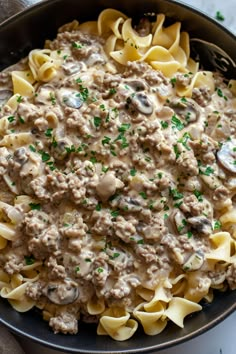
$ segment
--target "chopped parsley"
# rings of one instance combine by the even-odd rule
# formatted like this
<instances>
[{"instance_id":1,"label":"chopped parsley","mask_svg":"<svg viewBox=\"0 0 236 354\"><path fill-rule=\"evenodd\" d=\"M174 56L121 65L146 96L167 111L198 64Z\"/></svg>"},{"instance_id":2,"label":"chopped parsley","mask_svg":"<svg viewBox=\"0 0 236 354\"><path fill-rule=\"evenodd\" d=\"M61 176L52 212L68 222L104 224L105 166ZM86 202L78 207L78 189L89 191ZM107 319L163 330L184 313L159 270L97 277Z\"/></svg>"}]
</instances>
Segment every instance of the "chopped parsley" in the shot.
<instances>
[{"instance_id":1,"label":"chopped parsley","mask_svg":"<svg viewBox=\"0 0 236 354\"><path fill-rule=\"evenodd\" d=\"M39 152L41 155L42 162L46 162L50 160L51 157L50 156L47 152L43 151L39 151Z\"/></svg>"},{"instance_id":2,"label":"chopped parsley","mask_svg":"<svg viewBox=\"0 0 236 354\"><path fill-rule=\"evenodd\" d=\"M29 145L29 149L33 152L36 152L36 148L32 145Z\"/></svg>"},{"instance_id":3,"label":"chopped parsley","mask_svg":"<svg viewBox=\"0 0 236 354\"><path fill-rule=\"evenodd\" d=\"M96 205L95 210L97 211L101 211L102 207L101 203L100 202Z\"/></svg>"},{"instance_id":4,"label":"chopped parsley","mask_svg":"<svg viewBox=\"0 0 236 354\"><path fill-rule=\"evenodd\" d=\"M41 210L41 205L38 203L29 203L29 205L32 211L33 210Z\"/></svg>"},{"instance_id":5,"label":"chopped parsley","mask_svg":"<svg viewBox=\"0 0 236 354\"><path fill-rule=\"evenodd\" d=\"M174 77L170 79L170 82L172 85L174 87L177 81L178 80Z\"/></svg>"},{"instance_id":6,"label":"chopped parsley","mask_svg":"<svg viewBox=\"0 0 236 354\"><path fill-rule=\"evenodd\" d=\"M24 259L25 259L25 263L26 265L30 265L34 264L35 260L36 259L32 256L25 256Z\"/></svg>"},{"instance_id":7,"label":"chopped parsley","mask_svg":"<svg viewBox=\"0 0 236 354\"><path fill-rule=\"evenodd\" d=\"M106 136L105 135L102 141L102 145L104 146L105 144L109 144L109 143L111 140L111 138Z\"/></svg>"},{"instance_id":8,"label":"chopped parsley","mask_svg":"<svg viewBox=\"0 0 236 354\"><path fill-rule=\"evenodd\" d=\"M172 195L173 199L174 200L178 200L183 198L183 194L181 193L176 189L171 189L170 187L170 195Z\"/></svg>"},{"instance_id":9,"label":"chopped parsley","mask_svg":"<svg viewBox=\"0 0 236 354\"><path fill-rule=\"evenodd\" d=\"M223 93L223 92L220 88L216 88L216 91L219 97L224 98L226 101L227 99L227 98Z\"/></svg>"},{"instance_id":10,"label":"chopped parsley","mask_svg":"<svg viewBox=\"0 0 236 354\"><path fill-rule=\"evenodd\" d=\"M221 229L222 226L220 221L218 219L216 222L215 220L214 226L214 230L218 230Z\"/></svg>"},{"instance_id":11,"label":"chopped parsley","mask_svg":"<svg viewBox=\"0 0 236 354\"><path fill-rule=\"evenodd\" d=\"M52 128L48 128L45 132L45 136L48 137L52 137L52 133L53 129Z\"/></svg>"},{"instance_id":12,"label":"chopped parsley","mask_svg":"<svg viewBox=\"0 0 236 354\"><path fill-rule=\"evenodd\" d=\"M20 94L17 98L17 102L19 103L22 102L23 99L21 95Z\"/></svg>"},{"instance_id":13,"label":"chopped parsley","mask_svg":"<svg viewBox=\"0 0 236 354\"><path fill-rule=\"evenodd\" d=\"M120 132L124 132L128 130L130 128L131 124L129 123L123 123L122 125L118 127L118 131Z\"/></svg>"},{"instance_id":14,"label":"chopped parsley","mask_svg":"<svg viewBox=\"0 0 236 354\"><path fill-rule=\"evenodd\" d=\"M116 252L114 254L113 252L112 258L114 259L120 256L120 253Z\"/></svg>"},{"instance_id":15,"label":"chopped parsley","mask_svg":"<svg viewBox=\"0 0 236 354\"><path fill-rule=\"evenodd\" d=\"M137 244L144 244L144 240L142 239L141 239L137 241Z\"/></svg>"},{"instance_id":16,"label":"chopped parsley","mask_svg":"<svg viewBox=\"0 0 236 354\"><path fill-rule=\"evenodd\" d=\"M133 167L130 171L130 175L133 176L135 176L137 172L138 171L134 168Z\"/></svg>"},{"instance_id":17,"label":"chopped parsley","mask_svg":"<svg viewBox=\"0 0 236 354\"><path fill-rule=\"evenodd\" d=\"M178 232L181 232L187 224L187 223L186 219L182 219L181 226L180 224L177 228Z\"/></svg>"},{"instance_id":18,"label":"chopped parsley","mask_svg":"<svg viewBox=\"0 0 236 354\"><path fill-rule=\"evenodd\" d=\"M190 231L187 232L187 237L190 238L193 236L193 233Z\"/></svg>"},{"instance_id":19,"label":"chopped parsley","mask_svg":"<svg viewBox=\"0 0 236 354\"><path fill-rule=\"evenodd\" d=\"M77 42L72 42L72 44L71 44L73 48L80 49L82 48L82 44Z\"/></svg>"},{"instance_id":20,"label":"chopped parsley","mask_svg":"<svg viewBox=\"0 0 236 354\"><path fill-rule=\"evenodd\" d=\"M101 267L99 267L98 269L97 267L97 272L100 273L101 273L105 270Z\"/></svg>"},{"instance_id":21,"label":"chopped parsley","mask_svg":"<svg viewBox=\"0 0 236 354\"><path fill-rule=\"evenodd\" d=\"M109 167L103 166L102 167L102 172L106 173L109 169Z\"/></svg>"},{"instance_id":22,"label":"chopped parsley","mask_svg":"<svg viewBox=\"0 0 236 354\"><path fill-rule=\"evenodd\" d=\"M75 267L75 272L79 272L80 271L80 267L78 266Z\"/></svg>"},{"instance_id":23,"label":"chopped parsley","mask_svg":"<svg viewBox=\"0 0 236 354\"><path fill-rule=\"evenodd\" d=\"M94 156L93 155L90 159L90 163L91 162L94 164L98 162L96 157Z\"/></svg>"},{"instance_id":24,"label":"chopped parsley","mask_svg":"<svg viewBox=\"0 0 236 354\"><path fill-rule=\"evenodd\" d=\"M19 122L22 124L26 123L24 122L26 121L22 118L24 117L19 116Z\"/></svg>"},{"instance_id":25,"label":"chopped parsley","mask_svg":"<svg viewBox=\"0 0 236 354\"><path fill-rule=\"evenodd\" d=\"M14 116L10 116L7 118L10 123L12 123L15 119L15 117Z\"/></svg>"},{"instance_id":26,"label":"chopped parsley","mask_svg":"<svg viewBox=\"0 0 236 354\"><path fill-rule=\"evenodd\" d=\"M52 105L56 105L56 99L55 95L51 92L50 92L49 96L50 98L50 102L51 100Z\"/></svg>"},{"instance_id":27,"label":"chopped parsley","mask_svg":"<svg viewBox=\"0 0 236 354\"><path fill-rule=\"evenodd\" d=\"M184 128L184 125L174 114L171 119L172 124L173 124L172 128L175 128L180 131Z\"/></svg>"},{"instance_id":28,"label":"chopped parsley","mask_svg":"<svg viewBox=\"0 0 236 354\"><path fill-rule=\"evenodd\" d=\"M200 174L204 175L209 176L214 173L214 169L212 167L208 166L207 166L205 170L200 169L199 172Z\"/></svg>"},{"instance_id":29,"label":"chopped parsley","mask_svg":"<svg viewBox=\"0 0 236 354\"><path fill-rule=\"evenodd\" d=\"M140 191L142 192L139 192L139 194L142 198L146 200L147 198L147 196L145 192L144 191Z\"/></svg>"},{"instance_id":30,"label":"chopped parsley","mask_svg":"<svg viewBox=\"0 0 236 354\"><path fill-rule=\"evenodd\" d=\"M221 12L219 11L217 11L215 17L218 21L224 21L225 19L225 18Z\"/></svg>"},{"instance_id":31,"label":"chopped parsley","mask_svg":"<svg viewBox=\"0 0 236 354\"><path fill-rule=\"evenodd\" d=\"M111 88L109 91L109 95L110 94L112 95L116 93L116 89L115 88Z\"/></svg>"},{"instance_id":32,"label":"chopped parsley","mask_svg":"<svg viewBox=\"0 0 236 354\"><path fill-rule=\"evenodd\" d=\"M117 210L113 210L115 211L111 211L110 213L113 218L115 218L119 215L119 211Z\"/></svg>"},{"instance_id":33,"label":"chopped parsley","mask_svg":"<svg viewBox=\"0 0 236 354\"><path fill-rule=\"evenodd\" d=\"M170 124L166 121L162 121L160 122L163 129L167 129L169 125Z\"/></svg>"},{"instance_id":34,"label":"chopped parsley","mask_svg":"<svg viewBox=\"0 0 236 354\"><path fill-rule=\"evenodd\" d=\"M198 190L194 190L193 194L194 192L194 194L197 198L199 202L202 202L203 200L202 193Z\"/></svg>"},{"instance_id":35,"label":"chopped parsley","mask_svg":"<svg viewBox=\"0 0 236 354\"><path fill-rule=\"evenodd\" d=\"M95 116L93 119L94 126L98 128L101 124L101 120L102 121L100 117Z\"/></svg>"},{"instance_id":36,"label":"chopped parsley","mask_svg":"<svg viewBox=\"0 0 236 354\"><path fill-rule=\"evenodd\" d=\"M187 144L189 139L191 139L191 138L188 132L185 132L182 137L183 138L181 138L177 141L182 144L187 150L190 150L190 148Z\"/></svg>"},{"instance_id":37,"label":"chopped parsley","mask_svg":"<svg viewBox=\"0 0 236 354\"><path fill-rule=\"evenodd\" d=\"M178 147L179 146L175 145L173 146L176 157L177 160L178 158L181 154L181 153L178 149Z\"/></svg>"},{"instance_id":38,"label":"chopped parsley","mask_svg":"<svg viewBox=\"0 0 236 354\"><path fill-rule=\"evenodd\" d=\"M76 151L76 149L74 145L73 144L69 147L67 147L69 146L65 147L66 152L70 154L71 153Z\"/></svg>"}]
</instances>

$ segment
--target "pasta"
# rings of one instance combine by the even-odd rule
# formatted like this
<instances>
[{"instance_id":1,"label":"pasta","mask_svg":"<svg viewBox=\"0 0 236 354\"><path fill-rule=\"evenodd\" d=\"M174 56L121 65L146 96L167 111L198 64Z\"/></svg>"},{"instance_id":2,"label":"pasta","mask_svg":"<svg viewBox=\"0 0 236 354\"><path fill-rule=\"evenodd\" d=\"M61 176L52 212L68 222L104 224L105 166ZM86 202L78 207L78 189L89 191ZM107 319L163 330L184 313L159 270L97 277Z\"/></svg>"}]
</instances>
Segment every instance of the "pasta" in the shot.
<instances>
[{"instance_id":1,"label":"pasta","mask_svg":"<svg viewBox=\"0 0 236 354\"><path fill-rule=\"evenodd\" d=\"M12 94L3 104L0 111L0 181L2 189L0 193L0 295L9 302L16 311L25 312L36 306L55 333L76 334L79 330L79 321L97 322L97 335L108 335L116 341L125 341L132 337L140 324L147 335L158 335L172 322L180 328L184 327L185 318L203 309L203 303L213 301L215 291L236 290L236 211L235 207L236 139L235 133L236 101L235 80L226 81L219 73L202 70L191 57L188 33L181 30L181 22L176 22L166 25L166 15L144 16L137 25L124 14L114 9L104 9L96 20L80 23L76 20L61 27L56 38L45 42L45 48L32 50L23 61L6 70L0 78L0 86L4 83Z\"/></svg>"}]
</instances>

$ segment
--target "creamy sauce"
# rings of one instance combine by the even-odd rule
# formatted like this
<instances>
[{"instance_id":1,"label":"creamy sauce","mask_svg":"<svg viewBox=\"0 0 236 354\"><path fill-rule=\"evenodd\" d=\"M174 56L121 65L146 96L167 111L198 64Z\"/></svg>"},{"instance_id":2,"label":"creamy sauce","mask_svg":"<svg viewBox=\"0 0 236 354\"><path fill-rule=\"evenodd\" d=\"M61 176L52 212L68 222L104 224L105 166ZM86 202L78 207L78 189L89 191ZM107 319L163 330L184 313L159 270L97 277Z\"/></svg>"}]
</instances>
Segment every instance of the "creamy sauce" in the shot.
<instances>
[{"instance_id":1,"label":"creamy sauce","mask_svg":"<svg viewBox=\"0 0 236 354\"><path fill-rule=\"evenodd\" d=\"M50 44L50 49L61 51L61 56L65 56L56 76L48 83L39 82L34 98L22 98L14 113L9 115L9 134L30 133L30 143L0 148L1 191L1 200L11 204L17 195L28 195L34 199L29 208L22 203L17 204L17 208L23 216L18 228L19 237L2 250L0 256L1 267L10 275L21 271L29 257L33 263L41 260L38 280L28 285L26 296L35 300L37 306L45 309L52 304L56 304L50 324L56 332L75 333L78 327L74 320L73 327L56 319L61 310L77 320L81 314L82 320L97 320L99 316L89 316L87 305L90 301L103 301L106 307L120 306L131 312L142 300L142 289L149 289L152 294L163 279L174 279L179 275L201 270L202 277L207 279L206 284L213 283L213 275L209 272L206 255L213 247L208 237L221 229L219 218L223 211L232 207L232 198L235 193L235 163L236 159L235 128L235 99L227 85L218 74L214 74L214 80L217 90L210 96L207 86L193 90L192 97L178 97L176 87L184 75L169 80L143 62L129 62L126 68L110 60L103 51L103 39L93 36L87 36L79 32L63 34ZM7 74L2 74L1 79L3 89L11 89L10 80L4 85ZM1 117L8 115L8 106L2 106ZM81 43L81 47L71 46L76 41ZM225 266L224 280L228 274ZM235 289L235 280L230 286Z\"/></svg>"}]
</instances>

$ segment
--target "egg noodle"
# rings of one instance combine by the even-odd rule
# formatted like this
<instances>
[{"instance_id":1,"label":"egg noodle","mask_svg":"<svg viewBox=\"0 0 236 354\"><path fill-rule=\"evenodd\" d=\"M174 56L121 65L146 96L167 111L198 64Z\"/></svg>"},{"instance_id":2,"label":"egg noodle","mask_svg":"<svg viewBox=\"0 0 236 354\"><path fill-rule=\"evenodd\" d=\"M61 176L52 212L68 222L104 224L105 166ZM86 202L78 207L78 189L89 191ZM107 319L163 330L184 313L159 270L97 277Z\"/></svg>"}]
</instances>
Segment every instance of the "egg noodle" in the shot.
<instances>
[{"instance_id":1,"label":"egg noodle","mask_svg":"<svg viewBox=\"0 0 236 354\"><path fill-rule=\"evenodd\" d=\"M6 94L0 113L0 294L16 311L25 312L37 306L54 331L73 334L78 332L78 321L97 322L97 335L108 335L115 340L124 341L133 336L140 323L146 335L156 335L163 331L169 321L183 328L185 317L202 309L202 304L213 300L215 291L235 290L236 286L236 212L234 200L236 189L236 80L227 81L219 74L199 69L199 64L190 57L189 34L182 31L180 21L166 26L165 15L144 16L136 26L130 17L114 9L106 9L100 13L98 20L80 24L74 21L61 27L55 40L46 40L45 49L33 49L25 59L1 73L0 86Z\"/></svg>"}]
</instances>

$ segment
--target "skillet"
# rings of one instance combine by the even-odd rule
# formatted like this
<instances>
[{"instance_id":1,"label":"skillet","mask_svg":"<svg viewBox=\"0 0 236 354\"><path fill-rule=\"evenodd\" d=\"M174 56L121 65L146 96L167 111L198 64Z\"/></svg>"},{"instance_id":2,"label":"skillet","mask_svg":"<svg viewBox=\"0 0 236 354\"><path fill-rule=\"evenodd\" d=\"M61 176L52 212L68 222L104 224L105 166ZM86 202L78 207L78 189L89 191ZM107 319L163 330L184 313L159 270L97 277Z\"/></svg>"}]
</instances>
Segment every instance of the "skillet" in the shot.
<instances>
[{"instance_id":1,"label":"skillet","mask_svg":"<svg viewBox=\"0 0 236 354\"><path fill-rule=\"evenodd\" d=\"M164 12L168 17L182 21L182 29L188 31L191 37L201 39L215 44L226 52L236 62L236 38L219 24L187 6L174 1L162 0L86 0L86 2L79 0L49 0L37 4L12 17L0 25L0 71L28 54L30 49L43 47L45 39L52 39L56 36L57 28L63 24L77 18L80 22L96 19L101 10L108 7L113 7L132 17L148 12ZM114 353L149 353L175 345L188 340L208 330L222 321L236 309L236 292L216 293L214 302L209 305L205 305L203 311L192 315L185 320L185 326L182 330L173 324L169 324L165 330L157 336L147 336L139 329L131 339L125 342L116 342L110 338L96 335L96 326L89 324L79 323L79 333L74 336L59 334L55 335L41 317L37 310L32 310L24 314L16 313L5 300L0 300L0 321L14 332L55 349L67 352L96 354Z\"/></svg>"}]
</instances>

